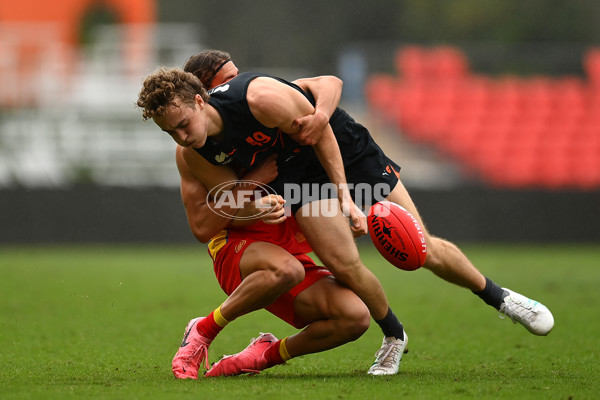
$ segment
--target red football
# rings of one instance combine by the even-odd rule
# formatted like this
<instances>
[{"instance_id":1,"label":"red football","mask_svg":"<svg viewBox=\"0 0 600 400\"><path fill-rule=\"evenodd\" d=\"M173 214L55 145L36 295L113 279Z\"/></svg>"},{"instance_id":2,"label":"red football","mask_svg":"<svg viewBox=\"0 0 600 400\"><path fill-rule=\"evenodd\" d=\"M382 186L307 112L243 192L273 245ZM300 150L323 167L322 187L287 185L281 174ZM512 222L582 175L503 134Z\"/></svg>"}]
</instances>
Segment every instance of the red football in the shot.
<instances>
[{"instance_id":1,"label":"red football","mask_svg":"<svg viewBox=\"0 0 600 400\"><path fill-rule=\"evenodd\" d=\"M367 219L370 236L375 246L385 259L398 268L409 271L415 270L419 268L424 264L427 253L427 246L423 232L419 223L406 209L395 203L387 201L382 201L373 205L370 209Z\"/></svg>"}]
</instances>

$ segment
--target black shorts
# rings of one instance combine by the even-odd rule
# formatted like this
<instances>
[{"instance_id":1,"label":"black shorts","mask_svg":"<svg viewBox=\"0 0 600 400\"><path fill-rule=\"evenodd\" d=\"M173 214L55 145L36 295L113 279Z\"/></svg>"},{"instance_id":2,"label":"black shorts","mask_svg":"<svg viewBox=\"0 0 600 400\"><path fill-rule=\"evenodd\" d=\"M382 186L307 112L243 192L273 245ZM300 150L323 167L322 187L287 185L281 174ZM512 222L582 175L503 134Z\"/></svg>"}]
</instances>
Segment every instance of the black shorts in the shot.
<instances>
[{"instance_id":1,"label":"black shorts","mask_svg":"<svg viewBox=\"0 0 600 400\"><path fill-rule=\"evenodd\" d=\"M400 167L385 155L383 151L375 142L366 128L349 117L342 124L338 124L334 130L342 156L347 181L351 195L357 206L366 211L373 204L378 201L384 200L398 183ZM276 180L269 184L275 192L282 195L286 200L286 204L294 214L304 205L317 200L332 198L337 198L337 193L311 147L303 146L301 151L292 156L284 157L278 160L279 175Z\"/></svg>"}]
</instances>

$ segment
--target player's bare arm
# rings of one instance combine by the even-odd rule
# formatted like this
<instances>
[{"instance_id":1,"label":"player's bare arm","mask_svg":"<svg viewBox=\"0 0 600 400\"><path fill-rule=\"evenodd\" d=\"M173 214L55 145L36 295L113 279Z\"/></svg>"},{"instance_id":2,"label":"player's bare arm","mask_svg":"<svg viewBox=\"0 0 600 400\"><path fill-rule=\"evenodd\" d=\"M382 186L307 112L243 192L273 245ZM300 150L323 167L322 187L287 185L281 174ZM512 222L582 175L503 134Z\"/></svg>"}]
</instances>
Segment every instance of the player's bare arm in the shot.
<instances>
[{"instance_id":1,"label":"player's bare arm","mask_svg":"<svg viewBox=\"0 0 600 400\"><path fill-rule=\"evenodd\" d=\"M219 168L210 164L204 160L197 159L190 153L195 150L183 148L179 146L176 149L176 162L180 176L180 190L183 203L191 230L195 237L200 241L204 243L208 242L213 236L228 225L231 220L210 210L207 203L209 189L220 183L238 179L232 171L228 172L226 168Z\"/></svg>"},{"instance_id":2,"label":"player's bare arm","mask_svg":"<svg viewBox=\"0 0 600 400\"><path fill-rule=\"evenodd\" d=\"M267 127L278 128L285 133L297 133L294 129L294 119L314 113L314 107L301 93L291 87L271 78L260 77L253 80L248 87L247 98L250 109L257 120ZM328 123L322 131L321 137L316 144L312 146L318 158L328 175L330 180L338 189L338 196L342 210L352 221L352 228L355 234L367 234L366 219L364 214L360 213L353 201L347 188L345 173L340 150L333 132Z\"/></svg>"},{"instance_id":3,"label":"player's bare arm","mask_svg":"<svg viewBox=\"0 0 600 400\"><path fill-rule=\"evenodd\" d=\"M234 215L238 212L244 212L245 209L234 209L225 205L221 214L214 213L207 203L214 200L208 199L209 190L219 184L232 181L231 189L234 195L239 188L234 182L239 178L230 168L211 164L199 155L192 149L178 146L176 150L176 160L181 182L181 194L189 225L194 235L199 241L206 243L217 233L229 226L238 226L242 224L248 224L254 221L239 222L224 215ZM273 168L274 161L262 168L258 168L249 179L260 182L273 180L277 174L277 168ZM274 212L265 216L265 222L272 223L282 222L283 211L278 210L283 207L273 204ZM248 191L248 186L243 188Z\"/></svg>"},{"instance_id":4,"label":"player's bare arm","mask_svg":"<svg viewBox=\"0 0 600 400\"><path fill-rule=\"evenodd\" d=\"M240 225L237 219L240 217L249 217L259 215L262 221L268 224L277 224L282 222L286 219L284 207L285 201L281 195L269 194L246 204L236 215L236 219L230 224L236 226ZM247 172L242 178L244 180L258 182L265 184L273 181L278 176L277 155L273 154L256 167ZM265 209L270 211L264 214Z\"/></svg>"},{"instance_id":5,"label":"player's bare arm","mask_svg":"<svg viewBox=\"0 0 600 400\"><path fill-rule=\"evenodd\" d=\"M291 135L290 136L299 143L303 145L314 145L319 139L322 132L338 105L341 97L343 82L335 76L328 75L311 78L305 78L299 79L293 82L306 91L311 93L314 97L316 102L314 114L308 115L295 119L294 124L300 128L299 132Z\"/></svg>"}]
</instances>

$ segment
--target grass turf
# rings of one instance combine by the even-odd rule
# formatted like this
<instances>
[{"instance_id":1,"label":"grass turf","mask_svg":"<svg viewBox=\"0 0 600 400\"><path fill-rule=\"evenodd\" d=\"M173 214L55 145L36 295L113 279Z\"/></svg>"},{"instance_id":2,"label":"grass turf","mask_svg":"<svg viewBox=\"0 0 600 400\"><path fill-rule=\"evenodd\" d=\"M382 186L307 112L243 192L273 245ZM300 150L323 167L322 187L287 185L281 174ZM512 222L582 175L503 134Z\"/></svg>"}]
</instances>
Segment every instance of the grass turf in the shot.
<instances>
[{"instance_id":1,"label":"grass turf","mask_svg":"<svg viewBox=\"0 0 600 400\"><path fill-rule=\"evenodd\" d=\"M598 318L600 273L600 246L515 246L510 245L462 246L481 271L496 282L544 302L554 313L557 327L546 337L535 337L520 326L498 319L496 312L466 290L445 283L427 271L405 272L394 269L369 245L362 245L362 257L383 283L394 310L404 324L410 338L408 354L404 358L399 375L388 377L372 377L365 374L382 339L376 323L359 340L328 352L300 357L256 376L178 381L171 376L170 364L189 318L206 314L226 298L216 283L204 246L79 247L0 247L0 399L100 399L197 398L224 399L444 399L596 399L600 391L600 322ZM210 361L244 348L259 331L270 331L280 338L297 332L263 310L240 318L226 328L210 347Z\"/></svg>"}]
</instances>

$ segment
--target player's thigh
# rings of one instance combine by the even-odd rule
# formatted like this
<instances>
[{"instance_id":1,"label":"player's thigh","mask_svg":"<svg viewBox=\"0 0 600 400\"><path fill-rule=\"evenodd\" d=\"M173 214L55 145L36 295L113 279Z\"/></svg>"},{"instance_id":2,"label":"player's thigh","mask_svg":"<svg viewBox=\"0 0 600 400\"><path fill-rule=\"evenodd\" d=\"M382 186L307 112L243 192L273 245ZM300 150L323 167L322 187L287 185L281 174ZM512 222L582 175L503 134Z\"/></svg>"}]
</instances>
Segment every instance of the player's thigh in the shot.
<instances>
[{"instance_id":1,"label":"player's thigh","mask_svg":"<svg viewBox=\"0 0 600 400\"><path fill-rule=\"evenodd\" d=\"M252 242L245 250L240 260L239 267L242 279L244 279L249 275L259 270L269 270L276 273L280 273L296 275L303 278L304 272L304 268L301 262L297 260L294 256L280 246L267 242Z\"/></svg>"},{"instance_id":2,"label":"player's thigh","mask_svg":"<svg viewBox=\"0 0 600 400\"><path fill-rule=\"evenodd\" d=\"M294 304L296 315L304 320L311 322L319 320L340 319L355 321L359 321L362 323L368 323L370 316L368 309L356 294L345 286L341 285L333 276L327 276L322 278L300 293L296 296Z\"/></svg>"},{"instance_id":3,"label":"player's thigh","mask_svg":"<svg viewBox=\"0 0 600 400\"><path fill-rule=\"evenodd\" d=\"M351 232L348 218L343 215L340 209L338 199L325 199L303 205L295 214L298 225L314 251L330 270L335 265L343 263L356 263L359 259L358 251Z\"/></svg>"}]
</instances>

